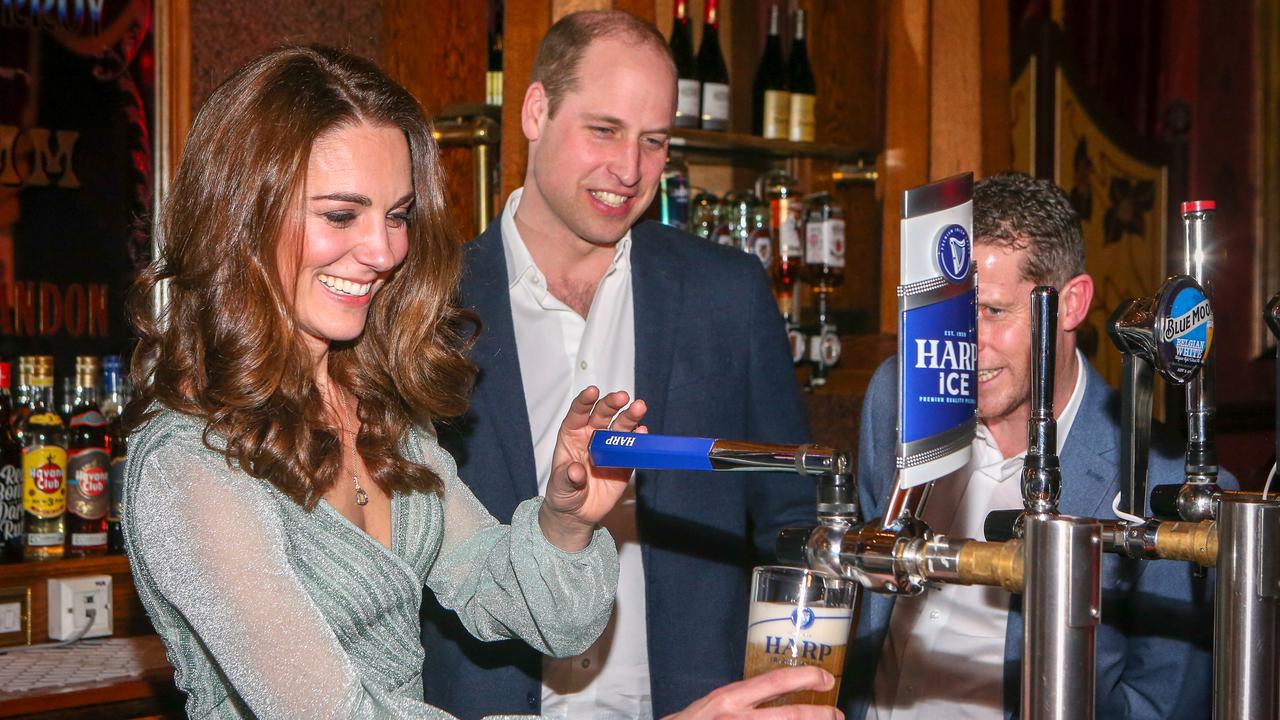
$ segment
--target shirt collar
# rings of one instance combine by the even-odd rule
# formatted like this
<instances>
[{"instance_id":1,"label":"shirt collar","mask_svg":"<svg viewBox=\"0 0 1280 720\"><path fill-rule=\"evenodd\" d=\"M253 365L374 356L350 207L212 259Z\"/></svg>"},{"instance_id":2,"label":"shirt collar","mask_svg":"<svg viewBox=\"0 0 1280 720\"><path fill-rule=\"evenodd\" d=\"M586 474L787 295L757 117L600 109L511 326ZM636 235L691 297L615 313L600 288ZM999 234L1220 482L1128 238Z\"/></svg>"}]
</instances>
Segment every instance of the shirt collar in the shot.
<instances>
[{"instance_id":1,"label":"shirt collar","mask_svg":"<svg viewBox=\"0 0 1280 720\"><path fill-rule=\"evenodd\" d=\"M1077 361L1077 373L1072 393L1065 407L1055 415L1056 423L1056 453L1060 456L1081 404L1087 383L1087 375L1085 371L1085 358L1078 348L1075 352ZM1014 468L1020 468L1026 454L1025 450L1012 458L1003 458L993 437L984 424L979 421L976 432L976 439L986 447L984 455L991 458L1000 458L1001 470L998 477L1001 481L1018 475Z\"/></svg>"},{"instance_id":2,"label":"shirt collar","mask_svg":"<svg viewBox=\"0 0 1280 720\"><path fill-rule=\"evenodd\" d=\"M537 287L545 289L546 283L542 273L531 256L515 222L515 214L518 208L523 191L522 187L514 190L508 198L501 217L501 232L509 282L509 290L514 289L527 274ZM606 275L621 266L628 267L632 233L630 228L614 247L614 255Z\"/></svg>"}]
</instances>

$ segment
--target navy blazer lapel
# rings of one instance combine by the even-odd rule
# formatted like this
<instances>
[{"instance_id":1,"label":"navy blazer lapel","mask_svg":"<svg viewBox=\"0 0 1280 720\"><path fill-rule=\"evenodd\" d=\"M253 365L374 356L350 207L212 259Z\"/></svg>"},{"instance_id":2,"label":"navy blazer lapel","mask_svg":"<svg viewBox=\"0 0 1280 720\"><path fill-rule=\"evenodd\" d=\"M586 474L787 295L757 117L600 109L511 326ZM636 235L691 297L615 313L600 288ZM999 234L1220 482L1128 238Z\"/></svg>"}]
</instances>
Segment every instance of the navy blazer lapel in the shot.
<instances>
[{"instance_id":1,"label":"navy blazer lapel","mask_svg":"<svg viewBox=\"0 0 1280 720\"><path fill-rule=\"evenodd\" d=\"M632 294L635 330L635 395L647 402L648 408L644 422L651 432L662 434L674 351L681 290L680 265L671 255L658 235L648 230L643 222L633 228L631 250ZM637 496L649 509L657 506L657 484L645 481L646 473L637 473Z\"/></svg>"},{"instance_id":2,"label":"navy blazer lapel","mask_svg":"<svg viewBox=\"0 0 1280 720\"><path fill-rule=\"evenodd\" d=\"M649 406L645 422L652 432L661 433L675 345L676 318L680 310L681 279L679 263L669 253L662 242L642 224L633 227L631 252L632 286L635 329L635 389L637 397L644 399Z\"/></svg>"},{"instance_id":3,"label":"navy blazer lapel","mask_svg":"<svg viewBox=\"0 0 1280 720\"><path fill-rule=\"evenodd\" d=\"M499 221L494 221L483 234L464 248L466 260L462 288L462 303L476 311L482 318L483 326L471 353L480 373L471 401L485 416L494 419L492 426L501 429L491 441L502 449L517 502L538 494L536 468L511 310L509 283ZM489 448L489 442L475 445Z\"/></svg>"},{"instance_id":4,"label":"navy blazer lapel","mask_svg":"<svg viewBox=\"0 0 1280 720\"><path fill-rule=\"evenodd\" d=\"M1113 488L1118 471L1118 409L1108 406L1113 395L1106 381L1085 361L1086 390L1060 458L1062 470L1062 488L1059 504L1059 513L1080 517L1110 517Z\"/></svg>"}]
</instances>

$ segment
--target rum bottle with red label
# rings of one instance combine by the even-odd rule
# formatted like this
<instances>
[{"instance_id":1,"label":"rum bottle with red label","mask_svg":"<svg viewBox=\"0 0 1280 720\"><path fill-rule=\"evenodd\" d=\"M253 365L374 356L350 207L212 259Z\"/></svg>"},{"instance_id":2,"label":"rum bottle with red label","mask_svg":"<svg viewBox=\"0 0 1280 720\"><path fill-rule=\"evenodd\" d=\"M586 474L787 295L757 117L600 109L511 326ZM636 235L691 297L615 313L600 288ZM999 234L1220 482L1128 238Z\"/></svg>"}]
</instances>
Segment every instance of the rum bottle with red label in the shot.
<instances>
[{"instance_id":1,"label":"rum bottle with red label","mask_svg":"<svg viewBox=\"0 0 1280 720\"><path fill-rule=\"evenodd\" d=\"M23 422L21 433L24 443L22 452L24 529L24 560L45 560L58 559L64 557L66 495L67 443L66 429L53 404L53 356L32 356L30 375L31 407Z\"/></svg>"},{"instance_id":2,"label":"rum bottle with red label","mask_svg":"<svg viewBox=\"0 0 1280 720\"><path fill-rule=\"evenodd\" d=\"M108 424L98 405L100 364L97 357L79 355L76 359L76 381L74 407L71 414L67 475L67 556L76 557L105 554L107 549L107 517L110 499L108 484L111 460L111 447Z\"/></svg>"}]
</instances>

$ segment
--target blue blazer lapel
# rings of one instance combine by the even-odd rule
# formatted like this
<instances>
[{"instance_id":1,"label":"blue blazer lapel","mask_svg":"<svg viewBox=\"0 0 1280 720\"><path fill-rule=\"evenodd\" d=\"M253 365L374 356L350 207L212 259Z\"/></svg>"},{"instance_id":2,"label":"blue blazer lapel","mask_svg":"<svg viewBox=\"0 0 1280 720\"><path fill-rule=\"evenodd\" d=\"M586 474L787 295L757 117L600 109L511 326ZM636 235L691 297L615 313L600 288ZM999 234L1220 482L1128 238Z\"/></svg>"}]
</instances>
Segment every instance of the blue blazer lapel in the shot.
<instances>
[{"instance_id":1,"label":"blue blazer lapel","mask_svg":"<svg viewBox=\"0 0 1280 720\"><path fill-rule=\"evenodd\" d=\"M650 407L644 423L654 432L662 432L663 421L675 342L681 285L680 268L652 231L643 224L633 227L631 255L633 302L635 323L635 379L637 396L646 400Z\"/></svg>"},{"instance_id":2,"label":"blue blazer lapel","mask_svg":"<svg viewBox=\"0 0 1280 720\"><path fill-rule=\"evenodd\" d=\"M1063 514L1081 517L1111 517L1110 506L1118 472L1118 407L1110 407L1110 400L1114 397L1104 379L1085 362L1086 390L1061 456L1062 488L1058 510Z\"/></svg>"},{"instance_id":3,"label":"blue blazer lapel","mask_svg":"<svg viewBox=\"0 0 1280 720\"><path fill-rule=\"evenodd\" d=\"M632 286L635 329L635 394L646 401L649 408L644 422L653 433L662 433L674 350L682 282L680 265L668 252L659 234L646 222L633 227L631 251ZM637 495L649 508L656 507L656 483L637 481ZM638 481L646 474L639 473Z\"/></svg>"},{"instance_id":4,"label":"blue blazer lapel","mask_svg":"<svg viewBox=\"0 0 1280 720\"><path fill-rule=\"evenodd\" d=\"M499 448L505 460L516 502L538 495L536 469L512 317L508 277L499 221L495 221L481 236L466 246L465 267L462 286L462 304L473 309L482 317L483 327L470 355L480 371L471 401L483 416L493 420L484 427L491 428L493 437L478 438L471 444L481 452L494 447Z\"/></svg>"}]
</instances>

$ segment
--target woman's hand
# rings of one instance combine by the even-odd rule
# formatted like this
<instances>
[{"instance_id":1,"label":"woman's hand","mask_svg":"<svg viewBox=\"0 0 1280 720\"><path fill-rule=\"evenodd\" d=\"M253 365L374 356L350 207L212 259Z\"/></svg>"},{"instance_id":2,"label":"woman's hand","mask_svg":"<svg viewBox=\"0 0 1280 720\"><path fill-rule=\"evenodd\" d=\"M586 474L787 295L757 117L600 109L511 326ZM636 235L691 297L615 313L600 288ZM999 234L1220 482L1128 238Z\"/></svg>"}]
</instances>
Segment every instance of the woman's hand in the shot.
<instances>
[{"instance_id":1,"label":"woman's hand","mask_svg":"<svg viewBox=\"0 0 1280 720\"><path fill-rule=\"evenodd\" d=\"M539 518L541 529L550 542L565 551L576 552L586 547L596 526L613 507L626 488L631 476L631 470L594 468L590 463L588 445L594 430L611 428L620 431L647 432L639 423L647 408L643 401L637 400L628 406L629 396L623 390L601 397L598 387L588 386L574 399L560 428L554 452L551 472Z\"/></svg>"},{"instance_id":2,"label":"woman's hand","mask_svg":"<svg viewBox=\"0 0 1280 720\"><path fill-rule=\"evenodd\" d=\"M841 720L844 714L832 707L808 705L791 705L774 708L757 708L756 706L792 692L810 690L820 691L829 690L836 681L831 674L817 667L801 666L782 668L745 680L720 687L677 713L668 716L663 720L724 720L731 719L774 720Z\"/></svg>"}]
</instances>

